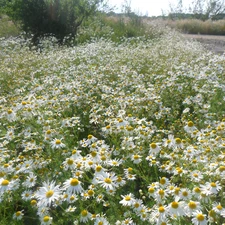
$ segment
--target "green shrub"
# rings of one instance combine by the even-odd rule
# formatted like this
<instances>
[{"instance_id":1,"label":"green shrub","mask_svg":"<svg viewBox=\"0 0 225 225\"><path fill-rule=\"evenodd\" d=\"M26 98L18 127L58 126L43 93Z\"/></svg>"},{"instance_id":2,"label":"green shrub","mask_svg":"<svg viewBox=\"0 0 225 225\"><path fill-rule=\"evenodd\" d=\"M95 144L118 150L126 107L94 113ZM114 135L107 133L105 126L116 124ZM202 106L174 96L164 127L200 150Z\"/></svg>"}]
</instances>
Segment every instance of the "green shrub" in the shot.
<instances>
[{"instance_id":1,"label":"green shrub","mask_svg":"<svg viewBox=\"0 0 225 225\"><path fill-rule=\"evenodd\" d=\"M18 22L22 29L24 31L28 34L32 34L33 36L32 40L33 44L37 45L39 41L40 37L52 35L56 37L61 44L65 37L69 35L72 39L76 36L78 27L82 24L83 21L95 14L97 7L103 0L66 0L62 1L56 0L15 0L8 3L6 12L13 20Z\"/></svg>"}]
</instances>

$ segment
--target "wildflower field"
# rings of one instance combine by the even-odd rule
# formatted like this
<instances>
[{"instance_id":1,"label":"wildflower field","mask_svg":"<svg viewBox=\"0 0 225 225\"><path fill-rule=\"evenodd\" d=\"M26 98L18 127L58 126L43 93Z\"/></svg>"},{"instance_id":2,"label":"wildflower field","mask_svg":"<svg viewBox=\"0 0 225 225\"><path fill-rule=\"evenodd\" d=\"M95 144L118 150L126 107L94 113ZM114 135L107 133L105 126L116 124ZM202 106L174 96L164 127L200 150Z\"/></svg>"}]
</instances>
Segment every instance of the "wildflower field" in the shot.
<instances>
[{"instance_id":1,"label":"wildflower field","mask_svg":"<svg viewBox=\"0 0 225 225\"><path fill-rule=\"evenodd\" d=\"M150 39L145 37L125 38L118 43L102 38L72 47L56 47L48 40L44 41L41 51L30 50L22 38L1 38L0 43L0 168L0 225L50 225L92 224L97 225L117 224L156 225L220 225L225 224L225 198L224 194L225 178L225 55L216 55L206 51L198 42L190 42L174 31L167 29L161 32L157 26L154 31L161 33Z\"/></svg>"}]
</instances>

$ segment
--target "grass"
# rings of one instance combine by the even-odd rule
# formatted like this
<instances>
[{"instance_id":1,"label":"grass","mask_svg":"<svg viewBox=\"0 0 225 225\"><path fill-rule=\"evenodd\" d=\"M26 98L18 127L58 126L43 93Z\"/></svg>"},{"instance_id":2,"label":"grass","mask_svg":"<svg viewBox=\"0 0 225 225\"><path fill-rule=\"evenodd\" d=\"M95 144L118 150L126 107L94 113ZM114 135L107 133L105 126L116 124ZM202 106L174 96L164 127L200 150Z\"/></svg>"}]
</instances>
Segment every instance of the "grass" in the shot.
<instances>
[{"instance_id":1,"label":"grass","mask_svg":"<svg viewBox=\"0 0 225 225\"><path fill-rule=\"evenodd\" d=\"M14 36L18 36L20 32L18 28L14 25L12 21L10 21L8 17L5 15L1 15L0 13L0 37L7 37Z\"/></svg>"},{"instance_id":2,"label":"grass","mask_svg":"<svg viewBox=\"0 0 225 225\"><path fill-rule=\"evenodd\" d=\"M224 20L213 21L211 20L203 21L195 19L183 19L181 20L166 20L165 23L169 26L178 30L184 33L195 34L218 35L225 35L225 24Z\"/></svg>"},{"instance_id":3,"label":"grass","mask_svg":"<svg viewBox=\"0 0 225 225\"><path fill-rule=\"evenodd\" d=\"M20 37L4 38L0 40L0 58L2 63L0 67L0 119L1 140L0 147L0 217L3 224L21 225L26 224L52 224L56 225L71 224L136 224L140 225L151 224L196 225L201 223L214 225L223 223L225 215L224 176L225 167L224 162L225 129L224 76L225 65L224 55L218 56L206 51L199 43L187 41L175 31L160 25L150 23L145 35L119 38L115 41L111 36L112 30L109 25L113 21L107 21L102 28L98 25L82 28L79 34L80 41L73 47L58 46L49 39L42 40L40 49L29 49L29 43ZM98 37L97 28L105 34ZM115 21L114 27L121 26L120 22Z\"/></svg>"}]
</instances>

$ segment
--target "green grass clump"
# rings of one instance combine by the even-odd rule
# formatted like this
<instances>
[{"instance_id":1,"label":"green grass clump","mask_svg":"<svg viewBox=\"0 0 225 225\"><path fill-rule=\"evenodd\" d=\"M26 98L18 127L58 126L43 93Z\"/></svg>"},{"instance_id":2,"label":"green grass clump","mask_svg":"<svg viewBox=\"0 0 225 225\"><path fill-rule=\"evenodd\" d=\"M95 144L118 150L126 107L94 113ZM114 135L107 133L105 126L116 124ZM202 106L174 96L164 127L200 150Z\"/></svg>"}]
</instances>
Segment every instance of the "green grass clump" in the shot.
<instances>
[{"instance_id":1,"label":"green grass clump","mask_svg":"<svg viewBox=\"0 0 225 225\"><path fill-rule=\"evenodd\" d=\"M6 15L0 14L0 37L4 37L17 36L19 35L20 31L10 19L9 21L9 19Z\"/></svg>"}]
</instances>

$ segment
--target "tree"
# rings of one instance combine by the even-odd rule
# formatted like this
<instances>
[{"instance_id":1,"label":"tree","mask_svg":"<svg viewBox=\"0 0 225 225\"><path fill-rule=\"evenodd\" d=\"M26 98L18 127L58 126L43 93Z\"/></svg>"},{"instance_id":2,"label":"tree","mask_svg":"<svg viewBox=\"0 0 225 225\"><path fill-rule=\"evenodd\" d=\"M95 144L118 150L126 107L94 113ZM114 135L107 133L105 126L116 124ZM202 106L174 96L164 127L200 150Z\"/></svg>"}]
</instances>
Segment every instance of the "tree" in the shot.
<instances>
[{"instance_id":1,"label":"tree","mask_svg":"<svg viewBox=\"0 0 225 225\"><path fill-rule=\"evenodd\" d=\"M212 18L212 19L218 15L218 14L222 14L225 13L225 0L194 0L192 3L192 7L190 7L191 12L195 14L200 14L204 15L204 18L207 19Z\"/></svg>"},{"instance_id":2,"label":"tree","mask_svg":"<svg viewBox=\"0 0 225 225\"><path fill-rule=\"evenodd\" d=\"M51 35L55 36L61 44L66 36L68 36L72 39L76 36L78 29L82 23L84 21L92 16L97 12L98 8L103 1L104 0L9 0L7 4L7 14L14 20L12 21L18 22L22 29L24 31L28 34L32 34L33 36L32 40L33 44L37 45L41 37Z\"/></svg>"}]
</instances>

